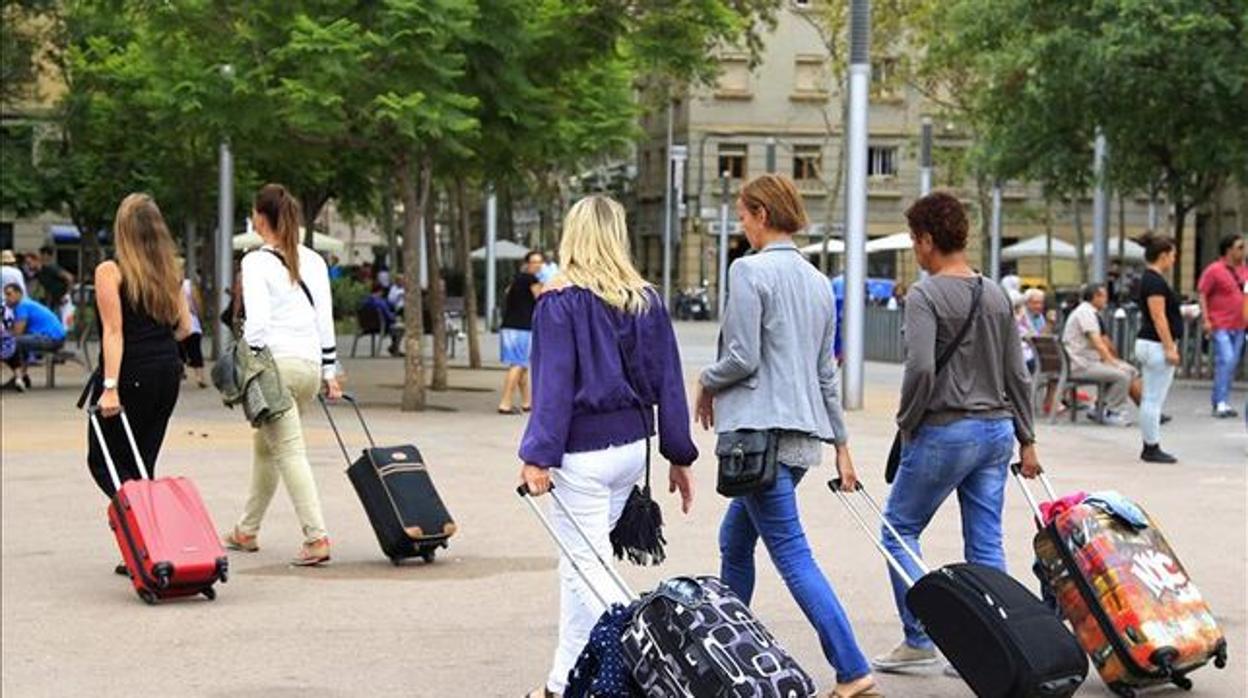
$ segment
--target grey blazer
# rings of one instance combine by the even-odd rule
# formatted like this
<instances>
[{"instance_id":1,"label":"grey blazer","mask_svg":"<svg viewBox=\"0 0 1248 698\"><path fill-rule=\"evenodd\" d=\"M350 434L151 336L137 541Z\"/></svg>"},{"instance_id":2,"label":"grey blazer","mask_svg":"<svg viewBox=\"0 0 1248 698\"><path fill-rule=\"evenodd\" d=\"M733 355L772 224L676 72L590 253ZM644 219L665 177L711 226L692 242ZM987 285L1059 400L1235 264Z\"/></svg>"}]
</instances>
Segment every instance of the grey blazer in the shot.
<instances>
[{"instance_id":1,"label":"grey blazer","mask_svg":"<svg viewBox=\"0 0 1248 698\"><path fill-rule=\"evenodd\" d=\"M715 394L715 429L720 433L741 429L781 429L805 433L824 441L842 443L849 439L839 395L839 374L833 348L836 328L835 301L829 280L803 258L792 241L775 242L754 255L739 259L729 268L730 293L720 333L718 360L701 372L700 383Z\"/></svg>"}]
</instances>

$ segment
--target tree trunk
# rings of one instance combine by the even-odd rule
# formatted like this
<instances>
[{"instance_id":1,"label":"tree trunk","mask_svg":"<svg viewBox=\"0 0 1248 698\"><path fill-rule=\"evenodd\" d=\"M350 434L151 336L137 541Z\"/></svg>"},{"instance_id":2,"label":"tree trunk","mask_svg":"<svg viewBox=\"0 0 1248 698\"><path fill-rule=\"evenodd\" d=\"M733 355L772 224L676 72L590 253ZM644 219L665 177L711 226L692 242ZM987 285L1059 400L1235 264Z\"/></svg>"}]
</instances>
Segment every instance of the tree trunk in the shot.
<instances>
[{"instance_id":1,"label":"tree trunk","mask_svg":"<svg viewBox=\"0 0 1248 698\"><path fill-rule=\"evenodd\" d=\"M197 230L194 216L188 215L184 221L184 240L185 248L184 257L185 261L184 268L184 274L186 278L191 279L193 284L198 283L197 278L199 274L199 264L197 244Z\"/></svg>"},{"instance_id":2,"label":"tree trunk","mask_svg":"<svg viewBox=\"0 0 1248 698\"><path fill-rule=\"evenodd\" d=\"M1053 293L1054 285L1052 247L1054 228L1053 201L1051 197L1045 196L1045 224L1046 246L1045 269L1046 288L1048 293Z\"/></svg>"},{"instance_id":3,"label":"tree trunk","mask_svg":"<svg viewBox=\"0 0 1248 698\"><path fill-rule=\"evenodd\" d=\"M430 167L428 159L422 160L419 173L413 173L410 159L407 154L401 154L396 161L397 179L404 208L403 225L404 278L406 288L404 318L405 335L404 340L404 383L401 402L401 411L420 411L426 408L423 359L423 298L420 285L421 251L419 243L421 225L428 196Z\"/></svg>"},{"instance_id":4,"label":"tree trunk","mask_svg":"<svg viewBox=\"0 0 1248 698\"><path fill-rule=\"evenodd\" d=\"M475 369L481 368L481 359L479 326L477 314L477 296L474 269L470 256L471 246L471 217L464 179L457 179L455 196L456 200L458 230L456 236L459 242L457 250L464 277L464 307L465 322L468 339L469 367Z\"/></svg>"},{"instance_id":5,"label":"tree trunk","mask_svg":"<svg viewBox=\"0 0 1248 698\"><path fill-rule=\"evenodd\" d=\"M435 391L445 391L448 385L447 326L445 314L445 285L440 260L437 227L437 215L431 217L425 216L425 241L429 288L429 312L432 329L433 355L433 373L430 388Z\"/></svg>"},{"instance_id":6,"label":"tree trunk","mask_svg":"<svg viewBox=\"0 0 1248 698\"><path fill-rule=\"evenodd\" d=\"M1175 197L1174 211L1175 210L1173 231L1174 229L1173 241L1180 261L1172 267L1172 283L1175 294L1183 294L1183 278L1182 267L1185 262L1182 257L1183 246L1185 231L1185 222L1187 214L1193 206L1180 204L1179 199Z\"/></svg>"},{"instance_id":7,"label":"tree trunk","mask_svg":"<svg viewBox=\"0 0 1248 698\"><path fill-rule=\"evenodd\" d=\"M381 201L380 220L383 236L388 248L388 257L387 262L390 267L393 276L399 274L401 267L399 256L398 243L394 219L393 182L387 178L381 189Z\"/></svg>"},{"instance_id":8,"label":"tree trunk","mask_svg":"<svg viewBox=\"0 0 1248 698\"><path fill-rule=\"evenodd\" d=\"M304 244L310 248L313 248L314 236L314 223L330 197L330 192L322 190L317 190L306 192L301 192L299 198L304 227Z\"/></svg>"},{"instance_id":9,"label":"tree trunk","mask_svg":"<svg viewBox=\"0 0 1248 698\"><path fill-rule=\"evenodd\" d=\"M991 248L992 244L991 215L992 200L990 183L987 177L980 173L976 174L976 198L979 209L979 216L981 248L981 269L988 269L991 264Z\"/></svg>"},{"instance_id":10,"label":"tree trunk","mask_svg":"<svg viewBox=\"0 0 1248 698\"><path fill-rule=\"evenodd\" d=\"M1074 225L1075 229L1077 262L1080 281L1081 284L1086 284L1088 280L1085 253L1085 235L1081 212L1082 208L1081 195L1076 194L1072 199Z\"/></svg>"}]
</instances>

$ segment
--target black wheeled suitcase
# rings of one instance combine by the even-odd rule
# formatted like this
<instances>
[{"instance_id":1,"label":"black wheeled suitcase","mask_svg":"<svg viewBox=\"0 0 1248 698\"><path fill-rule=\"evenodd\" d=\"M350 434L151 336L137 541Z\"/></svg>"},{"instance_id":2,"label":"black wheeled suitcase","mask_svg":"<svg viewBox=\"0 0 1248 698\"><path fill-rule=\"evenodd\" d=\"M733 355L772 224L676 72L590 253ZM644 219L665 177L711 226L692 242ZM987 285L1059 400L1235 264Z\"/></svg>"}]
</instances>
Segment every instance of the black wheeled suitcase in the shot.
<instances>
[{"instance_id":1,"label":"black wheeled suitcase","mask_svg":"<svg viewBox=\"0 0 1248 698\"><path fill-rule=\"evenodd\" d=\"M550 495L620 593L629 603L624 611L630 615L619 637L621 655L633 680L632 693L652 697L675 698L809 698L817 694L814 682L745 605L720 579L708 576L667 578L652 591L639 597L595 548L591 540L552 488ZM522 484L516 492L528 503L567 560L605 610L611 599L599 589ZM569 686L579 681L574 668Z\"/></svg>"},{"instance_id":2,"label":"black wheeled suitcase","mask_svg":"<svg viewBox=\"0 0 1248 698\"><path fill-rule=\"evenodd\" d=\"M846 493L841 491L839 479L828 483L894 570L910 587L905 599L907 607L923 624L929 636L979 698L1065 698L1074 694L1085 680L1088 668L1086 657L1074 636L1049 608L1017 581L1001 570L977 564L957 563L931 571L886 520L875 501L859 484L857 491L924 574L916 582L882 544Z\"/></svg>"},{"instance_id":3,"label":"black wheeled suitcase","mask_svg":"<svg viewBox=\"0 0 1248 698\"><path fill-rule=\"evenodd\" d=\"M354 397L344 395L343 399L352 404L371 446L352 462L325 399L321 398L322 405L348 464L347 474L355 488L384 553L397 566L406 558L421 557L428 563L434 562L438 547L445 547L457 528L436 490L420 452L411 444L389 447L377 447Z\"/></svg>"}]
</instances>

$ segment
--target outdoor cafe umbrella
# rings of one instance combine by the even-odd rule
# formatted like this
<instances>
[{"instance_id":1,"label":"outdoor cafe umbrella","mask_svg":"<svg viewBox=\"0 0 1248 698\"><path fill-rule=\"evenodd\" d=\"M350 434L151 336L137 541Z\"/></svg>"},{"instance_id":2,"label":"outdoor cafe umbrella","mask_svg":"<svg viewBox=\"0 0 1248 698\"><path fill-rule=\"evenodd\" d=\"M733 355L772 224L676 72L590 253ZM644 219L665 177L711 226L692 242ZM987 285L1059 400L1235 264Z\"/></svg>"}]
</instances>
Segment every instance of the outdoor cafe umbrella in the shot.
<instances>
[{"instance_id":1,"label":"outdoor cafe umbrella","mask_svg":"<svg viewBox=\"0 0 1248 698\"><path fill-rule=\"evenodd\" d=\"M828 238L826 242L827 244L827 252L830 254L843 254L845 249L843 240L835 238ZM823 241L812 243L800 248L799 251L805 256L820 254L823 249Z\"/></svg>"},{"instance_id":2,"label":"outdoor cafe umbrella","mask_svg":"<svg viewBox=\"0 0 1248 698\"><path fill-rule=\"evenodd\" d=\"M1001 259L1006 260L1015 260L1025 258L1042 258L1049 256L1048 245L1045 235L1037 235L1008 246L1001 250ZM1053 238L1051 242L1051 258L1073 260L1078 258L1078 252L1075 246L1063 240Z\"/></svg>"},{"instance_id":3,"label":"outdoor cafe umbrella","mask_svg":"<svg viewBox=\"0 0 1248 698\"><path fill-rule=\"evenodd\" d=\"M525 259L530 249L511 241L505 240L499 240L494 243L495 260L521 260ZM473 251L470 256L475 260L483 260L487 258L487 248L484 246Z\"/></svg>"},{"instance_id":4,"label":"outdoor cafe umbrella","mask_svg":"<svg viewBox=\"0 0 1248 698\"><path fill-rule=\"evenodd\" d=\"M902 232L874 239L867 242L865 248L868 254L887 251L907 251L913 249L913 243L909 232Z\"/></svg>"},{"instance_id":5,"label":"outdoor cafe umbrella","mask_svg":"<svg viewBox=\"0 0 1248 698\"><path fill-rule=\"evenodd\" d=\"M1145 259L1145 250L1141 245L1129 238L1122 240L1121 236L1115 235L1108 240L1109 255L1110 259L1118 259L1129 262L1143 263ZM1087 259L1091 259L1094 253L1094 243L1089 242L1084 247L1084 254ZM1120 244L1122 248L1123 254L1119 254Z\"/></svg>"},{"instance_id":6,"label":"outdoor cafe umbrella","mask_svg":"<svg viewBox=\"0 0 1248 698\"><path fill-rule=\"evenodd\" d=\"M257 232L250 230L232 237L232 249L236 251L256 249L264 243ZM340 252L346 247L344 242L323 233L314 232L313 243L313 249L319 252ZM300 227L300 238L303 239L306 233L305 229Z\"/></svg>"}]
</instances>

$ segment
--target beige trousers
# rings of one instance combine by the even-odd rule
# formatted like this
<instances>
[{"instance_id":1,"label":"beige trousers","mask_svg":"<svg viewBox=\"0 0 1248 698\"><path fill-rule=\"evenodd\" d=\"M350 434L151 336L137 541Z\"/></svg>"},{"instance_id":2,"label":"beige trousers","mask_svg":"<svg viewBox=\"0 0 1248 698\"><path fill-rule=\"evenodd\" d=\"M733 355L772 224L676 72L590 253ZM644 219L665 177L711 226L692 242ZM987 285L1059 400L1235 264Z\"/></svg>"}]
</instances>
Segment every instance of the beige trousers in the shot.
<instances>
[{"instance_id":1,"label":"beige trousers","mask_svg":"<svg viewBox=\"0 0 1248 698\"><path fill-rule=\"evenodd\" d=\"M283 482L302 527L305 542L313 542L327 536L319 495L310 464L307 458L300 413L304 406L316 396L320 385L320 367L313 362L301 359L277 358L275 362L284 388L289 392L294 402L294 407L256 430L253 437L253 465L250 492L237 530L246 535L257 535L266 511L276 491L279 479Z\"/></svg>"}]
</instances>

